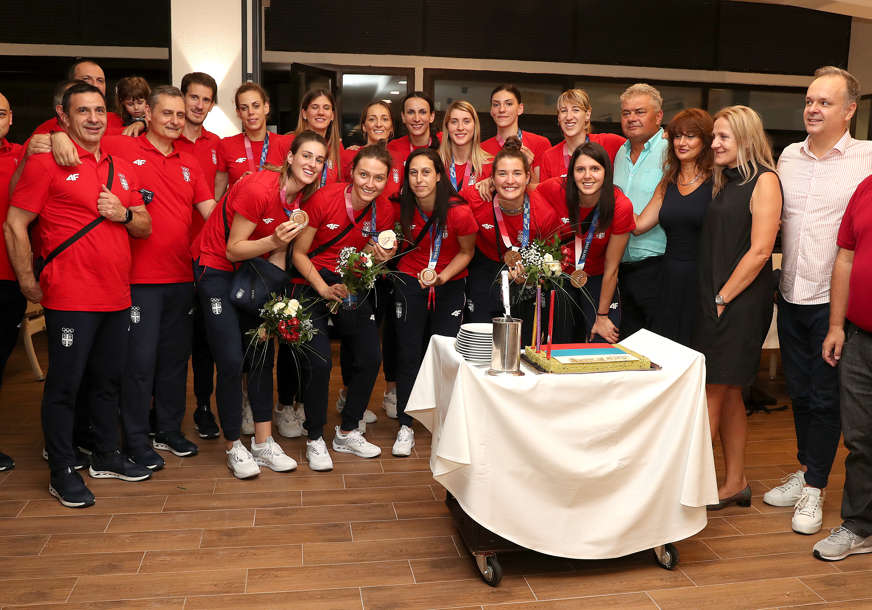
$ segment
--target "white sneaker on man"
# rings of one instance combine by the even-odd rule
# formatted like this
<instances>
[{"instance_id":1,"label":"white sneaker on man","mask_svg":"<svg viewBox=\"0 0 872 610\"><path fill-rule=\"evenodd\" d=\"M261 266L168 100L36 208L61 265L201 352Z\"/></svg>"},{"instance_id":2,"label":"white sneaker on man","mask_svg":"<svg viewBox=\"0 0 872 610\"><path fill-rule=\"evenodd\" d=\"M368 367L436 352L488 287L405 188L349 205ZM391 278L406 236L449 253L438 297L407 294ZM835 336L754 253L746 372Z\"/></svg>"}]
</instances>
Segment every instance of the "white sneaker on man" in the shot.
<instances>
[{"instance_id":1,"label":"white sneaker on man","mask_svg":"<svg viewBox=\"0 0 872 610\"><path fill-rule=\"evenodd\" d=\"M410 456L411 451L415 444L414 439L414 432L412 428L403 424L398 432L395 443L392 448L392 455L400 457L405 457Z\"/></svg>"},{"instance_id":2,"label":"white sneaker on man","mask_svg":"<svg viewBox=\"0 0 872 610\"><path fill-rule=\"evenodd\" d=\"M255 432L252 408L247 393L243 391L241 434L246 435L253 435Z\"/></svg>"},{"instance_id":3,"label":"white sneaker on man","mask_svg":"<svg viewBox=\"0 0 872 610\"><path fill-rule=\"evenodd\" d=\"M285 438L295 438L299 437L303 434L301 423L297 417L293 406L277 403L274 412L274 420L278 433Z\"/></svg>"},{"instance_id":4,"label":"white sneaker on man","mask_svg":"<svg viewBox=\"0 0 872 610\"><path fill-rule=\"evenodd\" d=\"M276 472L287 472L297 469L297 462L292 458L286 455L281 446L270 436L261 444L256 443L253 437L251 441L251 453L257 465L267 467Z\"/></svg>"},{"instance_id":5,"label":"white sneaker on man","mask_svg":"<svg viewBox=\"0 0 872 610\"><path fill-rule=\"evenodd\" d=\"M812 534L816 533L821 529L822 523L822 506L824 501L825 493L820 489L807 486L803 488L802 494L796 505L794 514L792 520L792 528L795 532L803 534Z\"/></svg>"},{"instance_id":6,"label":"white sneaker on man","mask_svg":"<svg viewBox=\"0 0 872 610\"><path fill-rule=\"evenodd\" d=\"M859 536L843 526L837 528L831 529L830 535L826 538L817 542L813 548L813 555L820 559L831 561L841 560L850 555L872 552L872 535L864 538Z\"/></svg>"},{"instance_id":7,"label":"white sneaker on man","mask_svg":"<svg viewBox=\"0 0 872 610\"><path fill-rule=\"evenodd\" d=\"M334 451L345 453L351 453L359 457L366 458L374 458L381 454L381 448L367 441L357 428L347 433L341 431L340 426L335 426L335 436L332 443Z\"/></svg>"},{"instance_id":8,"label":"white sneaker on man","mask_svg":"<svg viewBox=\"0 0 872 610\"><path fill-rule=\"evenodd\" d=\"M323 437L314 441L307 440L306 458L310 469L314 471L329 471L333 469L333 463Z\"/></svg>"},{"instance_id":9,"label":"white sneaker on man","mask_svg":"<svg viewBox=\"0 0 872 610\"><path fill-rule=\"evenodd\" d=\"M226 451L227 459L227 466L235 477L241 479L250 478L256 476L260 473L260 469L251 454L238 438L233 444L230 450Z\"/></svg>"},{"instance_id":10,"label":"white sneaker on man","mask_svg":"<svg viewBox=\"0 0 872 610\"><path fill-rule=\"evenodd\" d=\"M397 400L396 389L395 387L389 391L384 393L383 407L387 416L392 419L398 419L397 408Z\"/></svg>"},{"instance_id":11,"label":"white sneaker on man","mask_svg":"<svg viewBox=\"0 0 872 610\"><path fill-rule=\"evenodd\" d=\"M365 423L359 426L361 433L365 433L365 424L371 424L377 422L377 417L371 410L367 409L364 412L362 421ZM343 410L347 401L347 397L344 389L340 389L336 404L337 410L340 414Z\"/></svg>"},{"instance_id":12,"label":"white sneaker on man","mask_svg":"<svg viewBox=\"0 0 872 610\"><path fill-rule=\"evenodd\" d=\"M804 472L799 470L782 478L782 484L766 492L763 497L763 502L769 505L781 507L794 506L801 498L805 484Z\"/></svg>"}]
</instances>

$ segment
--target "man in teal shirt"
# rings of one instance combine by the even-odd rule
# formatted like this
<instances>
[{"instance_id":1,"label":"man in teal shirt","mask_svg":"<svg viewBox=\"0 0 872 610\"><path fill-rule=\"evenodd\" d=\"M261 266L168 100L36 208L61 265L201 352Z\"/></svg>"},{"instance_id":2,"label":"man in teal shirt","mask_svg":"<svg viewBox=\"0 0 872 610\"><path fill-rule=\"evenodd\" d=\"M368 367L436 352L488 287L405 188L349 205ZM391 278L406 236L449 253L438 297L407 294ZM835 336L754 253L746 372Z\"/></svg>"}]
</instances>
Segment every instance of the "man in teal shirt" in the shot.
<instances>
[{"instance_id":1,"label":"man in teal shirt","mask_svg":"<svg viewBox=\"0 0 872 610\"><path fill-rule=\"evenodd\" d=\"M637 83L626 89L621 96L621 125L627 140L617 152L614 167L614 182L632 202L635 214L640 214L650 200L663 175L663 161L669 144L660 125L663 116L661 93L649 84ZM662 257L665 251L666 235L658 225L642 235L631 235L619 271L619 279L622 313L620 334L623 339L642 328L651 328L659 302Z\"/></svg>"}]
</instances>

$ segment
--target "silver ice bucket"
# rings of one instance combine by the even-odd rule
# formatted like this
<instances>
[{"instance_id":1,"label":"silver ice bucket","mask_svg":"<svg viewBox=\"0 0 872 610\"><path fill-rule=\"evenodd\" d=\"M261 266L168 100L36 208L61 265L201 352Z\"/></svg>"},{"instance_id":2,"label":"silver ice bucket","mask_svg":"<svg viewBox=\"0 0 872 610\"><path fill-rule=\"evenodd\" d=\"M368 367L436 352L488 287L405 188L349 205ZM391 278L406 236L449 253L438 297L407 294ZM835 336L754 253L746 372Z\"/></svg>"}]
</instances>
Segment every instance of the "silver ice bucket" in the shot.
<instances>
[{"instance_id":1,"label":"silver ice bucket","mask_svg":"<svg viewBox=\"0 0 872 610\"><path fill-rule=\"evenodd\" d=\"M493 318L493 346L491 362L491 368L487 370L487 375L512 375L519 376L525 374L520 369L521 327L522 319L504 316Z\"/></svg>"}]
</instances>

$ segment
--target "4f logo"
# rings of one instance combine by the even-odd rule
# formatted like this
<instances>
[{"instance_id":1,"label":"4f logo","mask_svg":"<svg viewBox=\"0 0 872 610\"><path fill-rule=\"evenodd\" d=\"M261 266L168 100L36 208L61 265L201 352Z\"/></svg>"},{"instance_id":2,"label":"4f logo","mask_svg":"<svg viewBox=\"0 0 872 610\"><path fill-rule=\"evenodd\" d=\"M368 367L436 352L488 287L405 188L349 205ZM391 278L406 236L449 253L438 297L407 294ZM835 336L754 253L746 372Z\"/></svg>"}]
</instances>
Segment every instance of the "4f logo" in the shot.
<instances>
[{"instance_id":1,"label":"4f logo","mask_svg":"<svg viewBox=\"0 0 872 610\"><path fill-rule=\"evenodd\" d=\"M181 168L183 177L186 182L190 182L190 171L188 167L182 166Z\"/></svg>"},{"instance_id":2,"label":"4f logo","mask_svg":"<svg viewBox=\"0 0 872 610\"><path fill-rule=\"evenodd\" d=\"M132 324L138 324L141 320L141 310L140 306L132 306L130 310L130 316Z\"/></svg>"},{"instance_id":3,"label":"4f logo","mask_svg":"<svg viewBox=\"0 0 872 610\"><path fill-rule=\"evenodd\" d=\"M330 223L326 225L326 227L332 230L337 230L335 229L339 228L339 224L334 223Z\"/></svg>"},{"instance_id":4,"label":"4f logo","mask_svg":"<svg viewBox=\"0 0 872 610\"><path fill-rule=\"evenodd\" d=\"M142 159L136 159L138 160L134 160L132 163L138 166L142 166L146 164L146 160Z\"/></svg>"},{"instance_id":5,"label":"4f logo","mask_svg":"<svg viewBox=\"0 0 872 610\"><path fill-rule=\"evenodd\" d=\"M494 229L494 225L485 223L481 225L483 229L487 230L491 230Z\"/></svg>"},{"instance_id":6,"label":"4f logo","mask_svg":"<svg viewBox=\"0 0 872 610\"><path fill-rule=\"evenodd\" d=\"M61 330L61 345L68 348L72 346L74 341L74 328L69 328L63 327Z\"/></svg>"},{"instance_id":7,"label":"4f logo","mask_svg":"<svg viewBox=\"0 0 872 610\"><path fill-rule=\"evenodd\" d=\"M561 220L562 224L569 224L569 218L567 217L563 217L559 220Z\"/></svg>"},{"instance_id":8,"label":"4f logo","mask_svg":"<svg viewBox=\"0 0 872 610\"><path fill-rule=\"evenodd\" d=\"M220 315L222 312L222 303L220 297L211 297L210 300L210 306L211 310L214 315Z\"/></svg>"},{"instance_id":9,"label":"4f logo","mask_svg":"<svg viewBox=\"0 0 872 610\"><path fill-rule=\"evenodd\" d=\"M265 224L269 224L273 222L275 220L272 218L263 218L262 221Z\"/></svg>"},{"instance_id":10,"label":"4f logo","mask_svg":"<svg viewBox=\"0 0 872 610\"><path fill-rule=\"evenodd\" d=\"M73 181L71 182L77 181L79 177L79 173L72 173L67 176L66 181Z\"/></svg>"},{"instance_id":11,"label":"4f logo","mask_svg":"<svg viewBox=\"0 0 872 610\"><path fill-rule=\"evenodd\" d=\"M247 157L240 157L235 160L235 163L246 163L247 161Z\"/></svg>"}]
</instances>

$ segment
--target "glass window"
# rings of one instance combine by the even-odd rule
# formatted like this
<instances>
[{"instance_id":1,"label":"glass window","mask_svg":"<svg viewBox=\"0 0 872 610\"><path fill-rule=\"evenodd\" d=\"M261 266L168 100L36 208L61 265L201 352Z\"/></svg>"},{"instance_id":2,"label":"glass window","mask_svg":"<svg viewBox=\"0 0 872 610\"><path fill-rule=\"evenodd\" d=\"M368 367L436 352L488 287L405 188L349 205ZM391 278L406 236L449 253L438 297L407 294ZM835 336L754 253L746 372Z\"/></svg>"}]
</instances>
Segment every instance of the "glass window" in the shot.
<instances>
[{"instance_id":1,"label":"glass window","mask_svg":"<svg viewBox=\"0 0 872 610\"><path fill-rule=\"evenodd\" d=\"M460 100L470 101L479 113L488 113L490 109L490 95L494 88L507 81L481 81L438 79L434 81L434 101L437 111L444 111L453 101ZM560 85L538 84L516 84L521 93L525 114L540 115L556 115L556 99L562 91Z\"/></svg>"},{"instance_id":2,"label":"glass window","mask_svg":"<svg viewBox=\"0 0 872 610\"><path fill-rule=\"evenodd\" d=\"M353 134L351 138L346 137L346 144L355 143L361 143L360 138L356 138L360 120L360 116L365 107L374 100L383 100L389 102L396 108L400 101L409 92L408 77L403 74L356 74L342 73L342 122L341 133L346 134ZM394 110L394 120L399 121L399 110Z\"/></svg>"},{"instance_id":3,"label":"glass window","mask_svg":"<svg viewBox=\"0 0 872 610\"><path fill-rule=\"evenodd\" d=\"M713 115L722 108L737 104L749 106L759 114L766 130L781 130L804 131L804 126L802 116L804 107L805 91L790 92L762 90L711 88L709 95L709 112Z\"/></svg>"},{"instance_id":4,"label":"glass window","mask_svg":"<svg viewBox=\"0 0 872 610\"><path fill-rule=\"evenodd\" d=\"M620 123L620 95L632 82L607 82L578 80L574 85L586 91L590 97L593 110L592 115L592 121L600 123ZM663 98L664 124L668 123L678 112L686 108L702 106L703 92L702 87L688 87L665 85L655 85Z\"/></svg>"}]
</instances>

